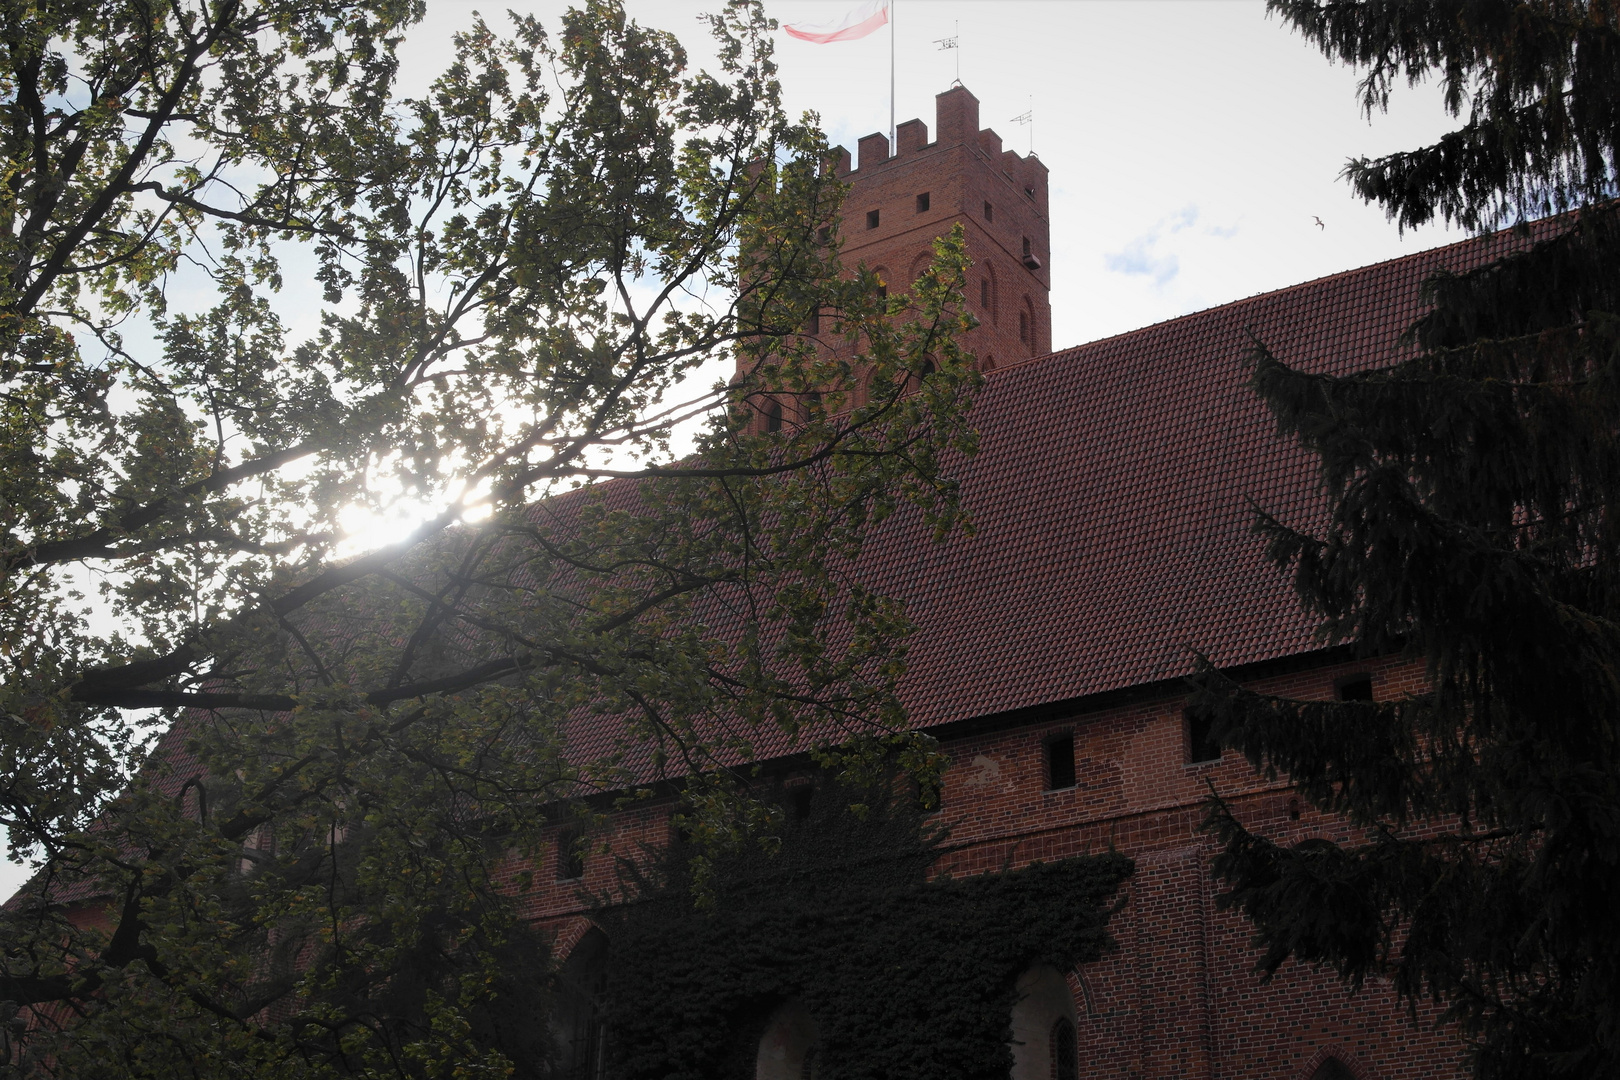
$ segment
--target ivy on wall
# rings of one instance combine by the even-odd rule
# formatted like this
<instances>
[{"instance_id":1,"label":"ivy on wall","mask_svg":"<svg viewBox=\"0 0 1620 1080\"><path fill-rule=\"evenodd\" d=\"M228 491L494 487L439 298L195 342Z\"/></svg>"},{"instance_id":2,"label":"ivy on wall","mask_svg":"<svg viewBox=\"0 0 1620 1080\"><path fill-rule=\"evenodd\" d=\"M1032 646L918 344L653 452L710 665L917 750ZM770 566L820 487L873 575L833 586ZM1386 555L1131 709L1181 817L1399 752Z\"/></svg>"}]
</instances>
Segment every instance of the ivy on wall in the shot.
<instances>
[{"instance_id":1,"label":"ivy on wall","mask_svg":"<svg viewBox=\"0 0 1620 1080\"><path fill-rule=\"evenodd\" d=\"M831 790L817 794L808 819L790 825L777 851L738 851L719 858L702 903L694 886L694 853L678 844L649 871L626 867L626 891L596 916L613 943L604 1007L613 1046L613 1074L632 1080L751 1080L760 1036L776 1007L790 998L803 1002L817 1023L816 1080L1004 1080L1012 1064L1009 1021L1019 974L1042 962L1065 971L1112 948L1105 929L1119 884L1134 868L1129 858L1110 852L960 879L927 878L944 838L903 799L853 814L851 804L872 807L874 801Z\"/></svg>"}]
</instances>

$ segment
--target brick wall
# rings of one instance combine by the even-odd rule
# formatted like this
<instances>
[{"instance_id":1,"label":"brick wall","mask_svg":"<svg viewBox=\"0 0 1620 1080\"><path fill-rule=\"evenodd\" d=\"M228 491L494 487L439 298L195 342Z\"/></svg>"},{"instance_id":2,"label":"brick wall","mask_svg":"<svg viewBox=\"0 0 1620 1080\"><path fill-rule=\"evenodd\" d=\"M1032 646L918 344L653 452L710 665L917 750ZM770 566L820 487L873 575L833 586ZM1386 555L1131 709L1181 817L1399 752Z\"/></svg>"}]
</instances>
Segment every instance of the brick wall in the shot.
<instances>
[{"instance_id":1,"label":"brick wall","mask_svg":"<svg viewBox=\"0 0 1620 1080\"><path fill-rule=\"evenodd\" d=\"M1433 1028L1433 1013L1409 1019L1386 984L1376 981L1351 996L1328 974L1290 963L1268 984L1257 977L1249 928L1239 916L1217 912L1207 863L1212 847L1198 831L1208 779L1230 800L1244 820L1270 835L1292 840L1314 835L1349 839L1343 823L1293 804L1286 784L1263 782L1235 753L1211 763L1189 764L1181 697L1167 697L943 742L949 758L941 812L951 829L950 851L938 867L942 874L967 875L1115 848L1138 860L1125 905L1112 923L1119 951L1072 974L1083 1076L1129 1078L1175 1077L1306 1080L1329 1053L1362 1078L1447 1077L1466 1073L1456 1036ZM1327 666L1253 683L1256 689L1302 697L1329 697L1346 677L1370 673L1377 699L1422 689L1422 670L1415 665L1385 660ZM554 881L554 856L548 856L529 898L529 914L571 939L579 936L580 885L595 892L611 885L611 858L597 854L588 859L584 882ZM614 818L604 840L619 853L668 837L668 805L642 807ZM1075 737L1076 785L1060 791L1045 791L1044 745L1059 732Z\"/></svg>"},{"instance_id":2,"label":"brick wall","mask_svg":"<svg viewBox=\"0 0 1620 1080\"><path fill-rule=\"evenodd\" d=\"M936 137L930 142L928 125L918 118L898 125L893 155L886 135L876 133L860 138L855 159L842 147L835 148L835 173L850 186L840 224L844 265L852 270L863 265L876 271L891 290L904 290L932 259L932 242L961 222L972 263L963 297L980 324L962 342L984 371L1051 353L1050 254L1047 169L1037 158L1002 149L1000 135L979 127L979 101L961 86L936 97ZM797 406L782 403L789 419ZM829 336L824 339L828 347L843 347ZM855 387L857 405L865 388Z\"/></svg>"},{"instance_id":3,"label":"brick wall","mask_svg":"<svg viewBox=\"0 0 1620 1080\"><path fill-rule=\"evenodd\" d=\"M850 185L842 223L845 264L880 268L892 288L905 288L931 257L931 241L962 222L972 263L965 299L982 325L968 336L967 346L985 366L1001 366L1050 352L1050 254L1047 170L1037 158L1002 149L1000 137L992 130L979 128L979 101L959 86L936 97L936 138L930 142L927 124L915 118L896 128L897 153L890 157L887 137L877 133L860 139L854 168L843 149L836 172ZM1025 332L1020 336L1020 312L1025 313ZM928 207L920 210L919 196L926 194ZM874 210L878 224L868 227Z\"/></svg>"}]
</instances>

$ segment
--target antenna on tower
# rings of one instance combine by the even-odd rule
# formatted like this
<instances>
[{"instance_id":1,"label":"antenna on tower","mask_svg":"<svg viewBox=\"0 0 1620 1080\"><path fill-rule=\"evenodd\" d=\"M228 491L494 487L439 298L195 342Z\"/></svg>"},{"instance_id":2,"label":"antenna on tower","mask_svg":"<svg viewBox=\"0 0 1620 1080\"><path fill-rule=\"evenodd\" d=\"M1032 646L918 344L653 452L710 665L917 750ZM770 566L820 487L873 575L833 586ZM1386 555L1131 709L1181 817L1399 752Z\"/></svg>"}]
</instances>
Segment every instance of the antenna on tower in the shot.
<instances>
[{"instance_id":1,"label":"antenna on tower","mask_svg":"<svg viewBox=\"0 0 1620 1080\"><path fill-rule=\"evenodd\" d=\"M1028 130L1028 147L1027 156L1034 156L1033 145L1033 118L1032 95L1030 95L1030 108L1023 113L1013 118L1011 122L1026 126Z\"/></svg>"},{"instance_id":2,"label":"antenna on tower","mask_svg":"<svg viewBox=\"0 0 1620 1080\"><path fill-rule=\"evenodd\" d=\"M938 51L951 50L956 51L955 62L955 78L952 84L952 88L961 86L960 71L959 21L953 21L953 36L940 39L936 39L934 43L939 47Z\"/></svg>"}]
</instances>

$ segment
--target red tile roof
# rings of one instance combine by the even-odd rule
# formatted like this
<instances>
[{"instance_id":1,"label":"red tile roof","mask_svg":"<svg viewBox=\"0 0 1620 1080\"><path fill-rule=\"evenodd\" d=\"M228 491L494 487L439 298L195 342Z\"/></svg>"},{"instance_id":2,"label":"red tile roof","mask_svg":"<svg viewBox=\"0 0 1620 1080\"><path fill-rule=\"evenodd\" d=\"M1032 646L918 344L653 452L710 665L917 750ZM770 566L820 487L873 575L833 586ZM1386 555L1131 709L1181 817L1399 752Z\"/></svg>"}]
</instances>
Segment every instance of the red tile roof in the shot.
<instances>
[{"instance_id":1,"label":"red tile roof","mask_svg":"<svg viewBox=\"0 0 1620 1080\"><path fill-rule=\"evenodd\" d=\"M863 562L869 584L904 599L919 627L902 691L915 724L931 726L1127 688L1188 673L1196 649L1224 667L1270 660L1321 648L1285 577L1264 559L1249 500L1295 524L1322 520L1313 460L1277 435L1271 415L1246 385L1252 334L1286 363L1309 370L1343 372L1391 363L1400 356L1399 336L1421 313L1419 285L1436 268L1466 269L1502 255L1504 247L1477 239L1294 286L1043 357L990 375L972 414L982 448L961 470L962 493L979 531L936 546L903 522L876 535Z\"/></svg>"}]
</instances>

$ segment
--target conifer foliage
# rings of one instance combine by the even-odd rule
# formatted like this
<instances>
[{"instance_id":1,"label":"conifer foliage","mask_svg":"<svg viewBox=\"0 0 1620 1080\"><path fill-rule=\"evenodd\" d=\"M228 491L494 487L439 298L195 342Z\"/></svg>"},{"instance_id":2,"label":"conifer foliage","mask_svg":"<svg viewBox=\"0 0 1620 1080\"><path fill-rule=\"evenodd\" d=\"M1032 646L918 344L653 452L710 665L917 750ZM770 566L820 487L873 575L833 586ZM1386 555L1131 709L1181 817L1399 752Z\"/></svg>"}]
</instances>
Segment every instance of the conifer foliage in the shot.
<instances>
[{"instance_id":1,"label":"conifer foliage","mask_svg":"<svg viewBox=\"0 0 1620 1080\"><path fill-rule=\"evenodd\" d=\"M1600 2L1271 2L1270 8L1332 58L1364 69L1363 101L1369 112L1385 105L1394 79L1439 78L1459 127L1432 146L1346 165L1353 189L1407 227L1441 218L1471 228L1518 225L1495 240L1488 266L1427 281L1428 312L1409 331L1410 357L1394 366L1334 378L1304 373L1259 347L1252 383L1276 415L1280 431L1316 454L1330 514L1321 528L1260 516L1258 527L1328 638L1374 653L1402 652L1426 660L1430 691L1402 701L1299 702L1245 692L1206 672L1195 707L1210 714L1216 736L1271 774L1286 774L1316 807L1348 816L1360 840L1283 842L1252 832L1222 803L1211 809L1225 902L1254 921L1268 973L1290 958L1328 966L1353 986L1385 974L1405 999L1441 1001L1471 1041L1478 1077L1614 1076L1620 1067L1620 507L1620 224L1613 205L1620 124L1620 5Z\"/></svg>"}]
</instances>

